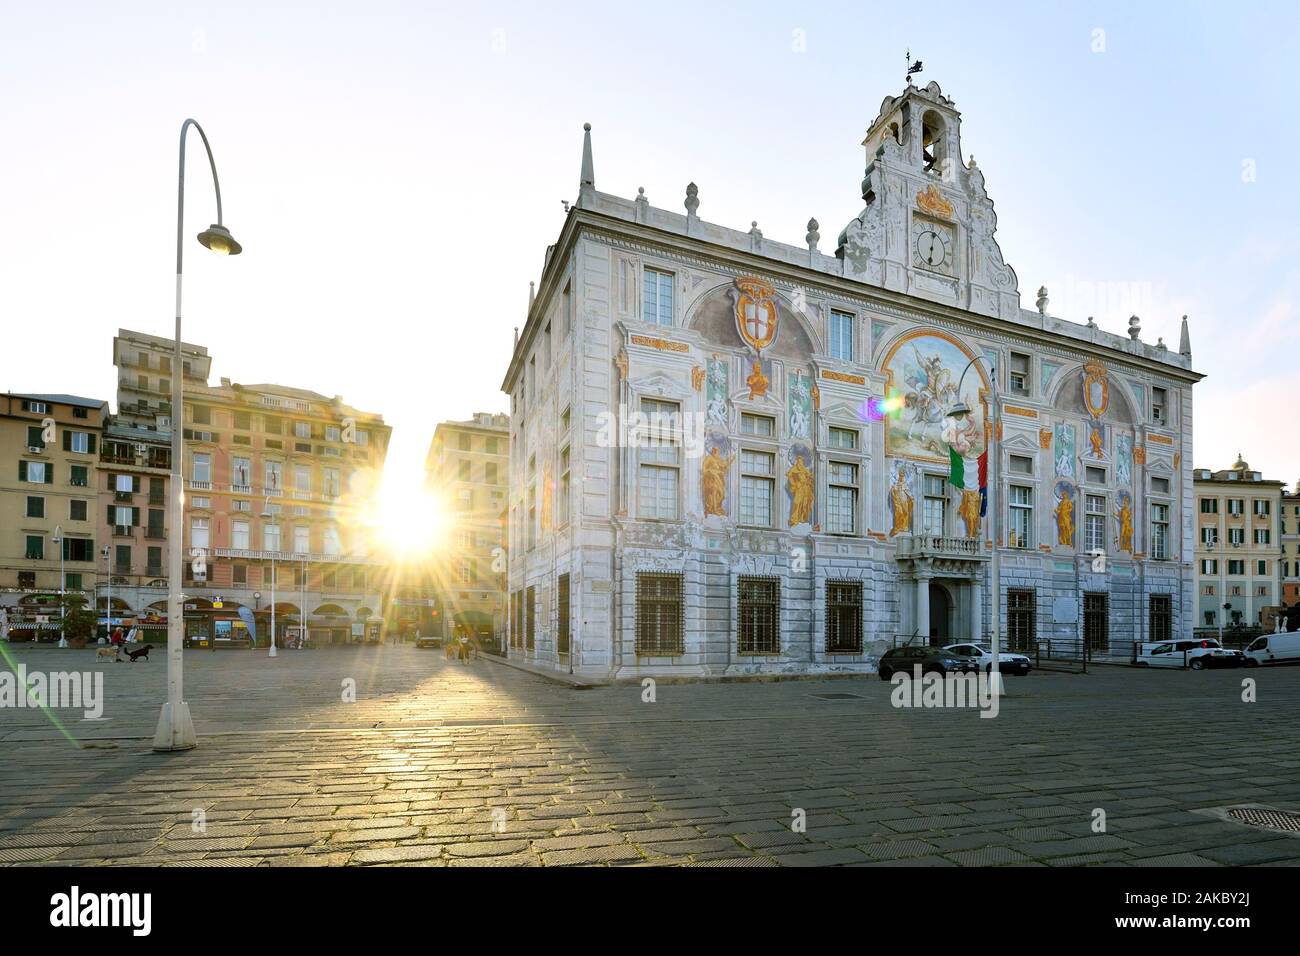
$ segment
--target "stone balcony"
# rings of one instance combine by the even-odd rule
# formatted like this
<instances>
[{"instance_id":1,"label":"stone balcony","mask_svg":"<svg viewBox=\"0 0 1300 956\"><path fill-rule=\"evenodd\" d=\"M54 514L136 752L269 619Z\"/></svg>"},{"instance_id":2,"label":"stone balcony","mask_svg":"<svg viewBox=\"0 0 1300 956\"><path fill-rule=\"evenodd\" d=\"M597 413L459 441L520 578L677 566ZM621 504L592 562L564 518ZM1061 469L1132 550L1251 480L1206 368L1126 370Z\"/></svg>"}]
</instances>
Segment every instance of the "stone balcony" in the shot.
<instances>
[{"instance_id":1,"label":"stone balcony","mask_svg":"<svg viewBox=\"0 0 1300 956\"><path fill-rule=\"evenodd\" d=\"M922 559L926 558L961 561L987 561L989 556L980 539L975 539L922 534L922 535L901 536L898 540L896 555L900 559Z\"/></svg>"}]
</instances>

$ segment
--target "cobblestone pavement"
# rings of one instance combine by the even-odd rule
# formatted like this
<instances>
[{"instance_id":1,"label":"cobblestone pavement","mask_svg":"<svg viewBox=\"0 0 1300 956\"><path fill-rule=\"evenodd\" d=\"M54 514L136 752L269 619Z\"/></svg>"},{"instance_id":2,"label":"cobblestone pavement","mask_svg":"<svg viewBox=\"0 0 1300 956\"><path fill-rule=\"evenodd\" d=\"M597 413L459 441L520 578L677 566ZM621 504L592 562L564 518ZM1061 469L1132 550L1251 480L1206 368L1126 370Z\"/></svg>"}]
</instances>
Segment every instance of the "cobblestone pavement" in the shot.
<instances>
[{"instance_id":1,"label":"cobblestone pavement","mask_svg":"<svg viewBox=\"0 0 1300 956\"><path fill-rule=\"evenodd\" d=\"M9 652L31 671L102 670L106 701L103 720L83 720L79 710L56 711L85 748L76 749L35 708L0 709L0 865L128 864L177 865L540 865L607 864L778 865L1300 865L1300 837L1223 821L1206 810L1235 803L1300 810L1300 668L1167 673L1103 666L1086 675L1041 674L1011 679L997 719L981 719L975 710L899 709L890 705L890 684L872 679L658 685L656 702L643 702L640 685L572 689L485 659L464 665L409 647L319 649L305 652L188 652L185 688L201 742L193 752L163 755L151 753L150 741L165 688L165 663L95 664L93 652L16 647ZM1257 703L1241 701L1245 677L1257 680ZM343 702L343 682L356 680L356 703ZM1105 812L1105 833L1092 832L1097 809ZM806 815L806 832L791 829L797 809ZM856 695L827 701L816 694Z\"/></svg>"}]
</instances>

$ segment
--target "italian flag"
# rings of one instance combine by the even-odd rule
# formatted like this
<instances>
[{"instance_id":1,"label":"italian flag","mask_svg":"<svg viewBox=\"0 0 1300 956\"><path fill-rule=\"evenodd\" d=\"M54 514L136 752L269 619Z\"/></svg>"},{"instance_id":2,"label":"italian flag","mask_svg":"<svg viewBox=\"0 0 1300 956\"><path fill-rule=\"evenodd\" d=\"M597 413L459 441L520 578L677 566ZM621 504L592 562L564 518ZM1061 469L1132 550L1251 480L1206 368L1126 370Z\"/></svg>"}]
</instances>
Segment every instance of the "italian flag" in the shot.
<instances>
[{"instance_id":1,"label":"italian flag","mask_svg":"<svg viewBox=\"0 0 1300 956\"><path fill-rule=\"evenodd\" d=\"M967 467L967 463L951 445L950 447L950 465L949 482L952 487L961 490L978 490L980 494L980 516L984 516L987 505L987 451L979 456L977 462L977 469L973 470Z\"/></svg>"}]
</instances>

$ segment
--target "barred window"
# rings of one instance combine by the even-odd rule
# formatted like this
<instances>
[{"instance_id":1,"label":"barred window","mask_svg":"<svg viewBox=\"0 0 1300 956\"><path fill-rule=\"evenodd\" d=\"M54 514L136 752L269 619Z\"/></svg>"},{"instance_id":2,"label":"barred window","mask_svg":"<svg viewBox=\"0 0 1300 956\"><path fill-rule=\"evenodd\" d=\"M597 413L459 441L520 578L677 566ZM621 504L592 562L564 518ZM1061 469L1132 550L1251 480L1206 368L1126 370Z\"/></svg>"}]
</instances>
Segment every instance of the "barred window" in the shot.
<instances>
[{"instance_id":1,"label":"barred window","mask_svg":"<svg viewBox=\"0 0 1300 956\"><path fill-rule=\"evenodd\" d=\"M1149 632L1151 641L1172 641L1172 597L1168 594L1154 594L1149 596Z\"/></svg>"},{"instance_id":2,"label":"barred window","mask_svg":"<svg viewBox=\"0 0 1300 956\"><path fill-rule=\"evenodd\" d=\"M780 581L775 578L742 576L738 580L738 651L742 654L778 654L780 650L780 626L779 622L780 600Z\"/></svg>"},{"instance_id":3,"label":"barred window","mask_svg":"<svg viewBox=\"0 0 1300 956\"><path fill-rule=\"evenodd\" d=\"M570 575L566 573L559 575L557 593L557 654L566 655L570 653Z\"/></svg>"},{"instance_id":4,"label":"barred window","mask_svg":"<svg viewBox=\"0 0 1300 956\"><path fill-rule=\"evenodd\" d=\"M826 581L826 653L862 653L863 645L863 584L859 581Z\"/></svg>"},{"instance_id":5,"label":"barred window","mask_svg":"<svg viewBox=\"0 0 1300 956\"><path fill-rule=\"evenodd\" d=\"M1108 594L1096 592L1084 593L1084 634L1087 645L1093 651L1109 651Z\"/></svg>"},{"instance_id":6,"label":"barred window","mask_svg":"<svg viewBox=\"0 0 1300 956\"><path fill-rule=\"evenodd\" d=\"M639 573L636 577L636 654L640 656L672 656L684 653L683 596L683 575L674 573Z\"/></svg>"},{"instance_id":7,"label":"barred window","mask_svg":"<svg viewBox=\"0 0 1300 956\"><path fill-rule=\"evenodd\" d=\"M535 647L536 613L535 587L530 586L525 590L526 638L526 649L531 651Z\"/></svg>"},{"instance_id":8,"label":"barred window","mask_svg":"<svg viewBox=\"0 0 1300 956\"><path fill-rule=\"evenodd\" d=\"M1007 624L1007 633L1009 650L1023 653L1035 650L1036 627L1035 610L1035 591L1031 589L1008 589L1007 596L1008 611Z\"/></svg>"}]
</instances>

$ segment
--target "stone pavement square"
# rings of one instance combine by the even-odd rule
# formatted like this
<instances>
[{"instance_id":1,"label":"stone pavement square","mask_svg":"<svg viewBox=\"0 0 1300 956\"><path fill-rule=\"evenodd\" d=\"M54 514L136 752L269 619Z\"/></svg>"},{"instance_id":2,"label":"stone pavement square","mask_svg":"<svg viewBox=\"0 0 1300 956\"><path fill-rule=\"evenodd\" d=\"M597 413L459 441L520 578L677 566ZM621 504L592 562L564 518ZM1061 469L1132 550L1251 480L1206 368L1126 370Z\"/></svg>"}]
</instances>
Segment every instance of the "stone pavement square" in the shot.
<instances>
[{"instance_id":1,"label":"stone pavement square","mask_svg":"<svg viewBox=\"0 0 1300 956\"><path fill-rule=\"evenodd\" d=\"M975 710L894 708L889 685L876 679L660 684L654 703L644 703L640 684L575 689L485 658L465 665L410 647L323 648L267 658L264 651L186 652L186 691L201 745L183 754L154 754L149 746L166 685L163 662L95 665L92 652L12 645L7 650L31 672L101 671L105 698L102 718L86 720L78 708L53 711L83 746L70 744L39 708L0 708L0 865L420 865L424 866L723 865L1071 865L1300 865L1300 837L1244 826L1202 811L1241 803L1300 811L1300 668L1165 673L1102 666L1085 675L1042 673L1011 679L997 718L983 720ZM1242 680L1256 681L1256 703L1242 701ZM847 692L862 699L825 701L813 695ZM1093 831L1099 810L1105 813L1105 832Z\"/></svg>"}]
</instances>

